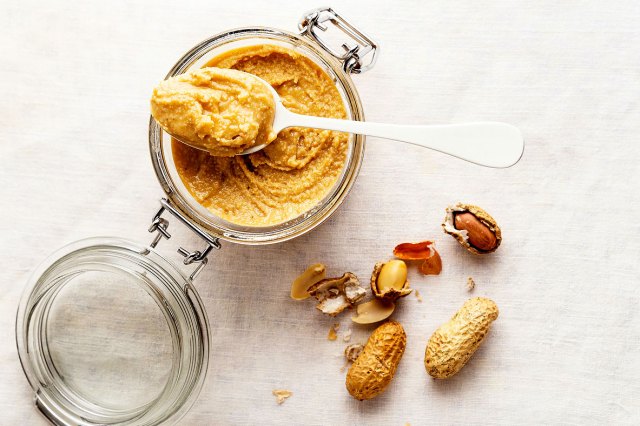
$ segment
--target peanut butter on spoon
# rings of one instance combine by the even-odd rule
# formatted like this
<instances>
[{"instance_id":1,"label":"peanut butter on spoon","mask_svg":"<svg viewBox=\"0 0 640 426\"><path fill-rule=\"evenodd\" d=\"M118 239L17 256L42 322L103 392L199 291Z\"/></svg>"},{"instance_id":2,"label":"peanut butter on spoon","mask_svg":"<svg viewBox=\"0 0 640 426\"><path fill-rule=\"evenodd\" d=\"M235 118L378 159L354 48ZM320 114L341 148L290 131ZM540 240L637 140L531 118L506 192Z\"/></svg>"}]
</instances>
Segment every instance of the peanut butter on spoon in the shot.
<instances>
[{"instance_id":1,"label":"peanut butter on spoon","mask_svg":"<svg viewBox=\"0 0 640 426\"><path fill-rule=\"evenodd\" d=\"M275 103L271 92L259 78L241 71L211 67L206 67L175 76L163 81L154 89L151 101L151 113L163 129L176 138L193 147L206 151L215 156L234 156L256 145L268 144L278 136L273 130L272 125L275 113Z\"/></svg>"}]
</instances>

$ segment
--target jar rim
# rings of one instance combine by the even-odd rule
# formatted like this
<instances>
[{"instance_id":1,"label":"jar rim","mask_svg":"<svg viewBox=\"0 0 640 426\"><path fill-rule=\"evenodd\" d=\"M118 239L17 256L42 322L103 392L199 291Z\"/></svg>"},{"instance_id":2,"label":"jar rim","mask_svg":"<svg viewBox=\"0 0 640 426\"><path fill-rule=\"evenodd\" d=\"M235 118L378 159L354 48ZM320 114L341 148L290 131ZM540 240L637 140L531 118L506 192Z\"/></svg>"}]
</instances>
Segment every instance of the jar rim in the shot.
<instances>
[{"instance_id":1,"label":"jar rim","mask_svg":"<svg viewBox=\"0 0 640 426\"><path fill-rule=\"evenodd\" d=\"M358 175L364 155L365 137L361 135L350 135L348 156L340 176L329 192L318 205L297 217L285 222L271 226L259 227L243 226L229 222L215 216L198 203L187 191L171 164L170 144L163 140L163 131L153 117L149 119L149 144L152 161L156 175L166 195L179 210L215 237L232 242L249 245L267 244L285 241L307 233L328 219L342 203L350 191ZM266 27L242 27L220 33L201 42L184 54L169 71L166 78L182 73L199 62L214 50L233 43L242 43L253 40L247 45L283 43L295 48L325 69L334 80L352 120L364 121L364 113L358 93L350 76L343 70L340 62L313 40L307 37L282 30Z\"/></svg>"},{"instance_id":2,"label":"jar rim","mask_svg":"<svg viewBox=\"0 0 640 426\"><path fill-rule=\"evenodd\" d=\"M16 343L23 371L35 393L35 404L46 417L57 424L78 424L87 425L110 424L145 425L176 422L186 413L196 400L206 378L209 356L209 326L202 302L191 282L174 264L152 248L128 240L111 237L92 237L71 243L50 254L33 272L22 295L16 318ZM171 368L164 387L149 401L139 406L117 409L90 398L78 391L58 370L57 361L50 352L52 325L50 317L58 295L77 276L99 270L104 267L114 267L110 270L139 278L135 283L151 296L166 321L171 341ZM96 355L87 350L86 359Z\"/></svg>"}]
</instances>

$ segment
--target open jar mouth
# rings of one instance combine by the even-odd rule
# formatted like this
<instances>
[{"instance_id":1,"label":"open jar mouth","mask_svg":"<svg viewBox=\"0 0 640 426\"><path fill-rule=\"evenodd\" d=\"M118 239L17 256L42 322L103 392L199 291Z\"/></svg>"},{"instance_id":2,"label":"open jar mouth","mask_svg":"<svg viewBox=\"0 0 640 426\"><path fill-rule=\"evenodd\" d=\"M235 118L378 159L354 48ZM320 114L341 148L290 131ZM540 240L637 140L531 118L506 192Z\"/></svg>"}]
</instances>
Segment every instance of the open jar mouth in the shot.
<instances>
[{"instance_id":1,"label":"open jar mouth","mask_svg":"<svg viewBox=\"0 0 640 426\"><path fill-rule=\"evenodd\" d=\"M203 384L207 372L209 349L209 326L202 304L190 281L171 263L151 248L123 239L100 237L75 242L51 254L32 274L19 306L16 325L16 339L23 370L35 392L35 404L54 424L96 425L152 425L176 422L193 404Z\"/></svg>"},{"instance_id":2,"label":"open jar mouth","mask_svg":"<svg viewBox=\"0 0 640 426\"><path fill-rule=\"evenodd\" d=\"M313 208L296 217L285 222L269 226L249 226L232 223L213 214L192 197L179 176L174 161L171 146L171 138L151 116L149 126L149 141L152 160L156 174L167 196L177 208L208 231L213 236L233 242L252 245L280 242L299 236L313 229L330 217L342 203L351 189L359 172L364 154L364 135L350 135L347 147L346 159L342 170L332 188ZM168 73L166 78L181 74L192 68L199 68L206 64L210 59L227 51L246 46L269 44L288 48L303 54L322 68L334 82L344 104L348 119L362 121L364 117L362 106L354 85L349 75L344 72L340 63L315 42L302 36L276 29L261 27L234 29L214 36L200 43L185 54Z\"/></svg>"}]
</instances>

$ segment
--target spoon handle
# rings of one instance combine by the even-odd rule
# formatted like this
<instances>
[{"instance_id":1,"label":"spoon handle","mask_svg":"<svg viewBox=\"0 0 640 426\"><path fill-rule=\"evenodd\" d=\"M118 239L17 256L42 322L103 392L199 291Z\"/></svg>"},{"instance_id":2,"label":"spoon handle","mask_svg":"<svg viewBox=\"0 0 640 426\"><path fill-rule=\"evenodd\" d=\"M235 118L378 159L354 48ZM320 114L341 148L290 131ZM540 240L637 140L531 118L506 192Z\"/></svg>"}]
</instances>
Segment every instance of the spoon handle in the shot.
<instances>
[{"instance_id":1,"label":"spoon handle","mask_svg":"<svg viewBox=\"0 0 640 426\"><path fill-rule=\"evenodd\" d=\"M497 122L477 122L461 124L437 125L404 125L364 122L308 116L291 113L285 118L288 126L296 126L325 129L366 135L395 140L431 149L460 158L467 161L488 167L503 168L509 167L518 162L522 155L524 148L523 136L518 128L509 124Z\"/></svg>"}]
</instances>

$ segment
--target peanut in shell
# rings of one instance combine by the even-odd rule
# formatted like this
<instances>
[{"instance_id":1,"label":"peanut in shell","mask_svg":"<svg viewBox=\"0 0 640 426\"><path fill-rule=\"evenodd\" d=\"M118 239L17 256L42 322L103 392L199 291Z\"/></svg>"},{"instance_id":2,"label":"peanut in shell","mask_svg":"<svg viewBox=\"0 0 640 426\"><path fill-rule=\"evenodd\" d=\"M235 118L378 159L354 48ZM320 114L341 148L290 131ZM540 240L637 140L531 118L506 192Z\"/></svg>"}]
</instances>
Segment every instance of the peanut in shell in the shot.
<instances>
[{"instance_id":1,"label":"peanut in shell","mask_svg":"<svg viewBox=\"0 0 640 426\"><path fill-rule=\"evenodd\" d=\"M346 377L346 387L348 391L354 398L362 401L374 398L384 392L392 380L398 365L404 353L406 345L406 334L401 324L394 321L389 321L379 326L369 338L362 352L351 366Z\"/></svg>"},{"instance_id":2,"label":"peanut in shell","mask_svg":"<svg viewBox=\"0 0 640 426\"><path fill-rule=\"evenodd\" d=\"M379 262L375 264L370 281L372 292L375 297L386 302L393 302L399 298L409 294L413 291L409 286L409 282L407 279L407 266L402 260L395 259L385 262Z\"/></svg>"},{"instance_id":3,"label":"peanut in shell","mask_svg":"<svg viewBox=\"0 0 640 426\"><path fill-rule=\"evenodd\" d=\"M489 330L491 324L498 316L499 311L494 301L486 298L476 297L466 301L460 310L453 316L451 320L438 328L431 336L426 347L424 363L427 373L434 378L445 379L453 376L460 371L479 347Z\"/></svg>"},{"instance_id":4,"label":"peanut in shell","mask_svg":"<svg viewBox=\"0 0 640 426\"><path fill-rule=\"evenodd\" d=\"M501 231L494 218L483 209L475 205L460 203L455 204L457 205L447 207L446 211L446 215L442 225L444 232L452 236L466 249L474 254L486 254L494 252L500 246L502 239Z\"/></svg>"}]
</instances>

